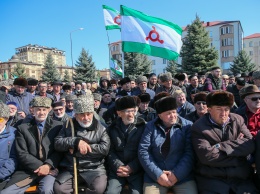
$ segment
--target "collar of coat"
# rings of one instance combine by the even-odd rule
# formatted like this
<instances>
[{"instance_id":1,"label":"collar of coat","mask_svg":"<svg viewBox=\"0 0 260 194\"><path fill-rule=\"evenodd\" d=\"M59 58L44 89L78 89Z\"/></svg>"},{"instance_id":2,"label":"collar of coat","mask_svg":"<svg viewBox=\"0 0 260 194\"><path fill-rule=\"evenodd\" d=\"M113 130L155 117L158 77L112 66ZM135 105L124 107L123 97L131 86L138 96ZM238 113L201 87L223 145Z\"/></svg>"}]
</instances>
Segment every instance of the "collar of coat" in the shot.
<instances>
[{"instance_id":1,"label":"collar of coat","mask_svg":"<svg viewBox=\"0 0 260 194\"><path fill-rule=\"evenodd\" d=\"M172 128L178 128L182 129L182 122L179 116L177 118L177 122L174 124L173 124ZM154 124L159 127L165 129L165 125L164 127L163 122L158 116L157 119Z\"/></svg>"}]
</instances>

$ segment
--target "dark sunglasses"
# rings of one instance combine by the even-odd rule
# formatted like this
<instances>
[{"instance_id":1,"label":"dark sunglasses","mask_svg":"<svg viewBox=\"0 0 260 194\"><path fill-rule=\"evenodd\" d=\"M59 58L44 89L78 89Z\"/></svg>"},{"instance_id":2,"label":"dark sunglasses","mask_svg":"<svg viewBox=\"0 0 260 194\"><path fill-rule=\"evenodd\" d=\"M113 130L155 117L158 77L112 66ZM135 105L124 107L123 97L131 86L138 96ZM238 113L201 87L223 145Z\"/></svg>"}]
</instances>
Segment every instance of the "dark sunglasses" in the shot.
<instances>
[{"instance_id":1,"label":"dark sunglasses","mask_svg":"<svg viewBox=\"0 0 260 194\"><path fill-rule=\"evenodd\" d=\"M253 97L248 99L251 99L251 101L255 101L260 100L260 97Z\"/></svg>"},{"instance_id":2,"label":"dark sunglasses","mask_svg":"<svg viewBox=\"0 0 260 194\"><path fill-rule=\"evenodd\" d=\"M206 105L206 102L204 101L200 101L196 102L197 105L204 104L202 105Z\"/></svg>"}]
</instances>

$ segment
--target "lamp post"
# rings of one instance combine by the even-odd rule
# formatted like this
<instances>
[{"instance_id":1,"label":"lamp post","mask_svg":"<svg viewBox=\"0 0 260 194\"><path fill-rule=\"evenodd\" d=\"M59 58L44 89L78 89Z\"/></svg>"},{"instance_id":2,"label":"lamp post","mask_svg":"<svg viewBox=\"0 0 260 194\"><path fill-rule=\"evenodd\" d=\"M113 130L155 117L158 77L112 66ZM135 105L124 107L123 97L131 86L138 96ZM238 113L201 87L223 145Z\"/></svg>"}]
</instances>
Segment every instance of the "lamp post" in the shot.
<instances>
[{"instance_id":1,"label":"lamp post","mask_svg":"<svg viewBox=\"0 0 260 194\"><path fill-rule=\"evenodd\" d=\"M72 69L72 77L73 75L74 67L73 60L72 47L72 33L76 31L82 30L85 28L80 28L76 29L70 32L70 36L71 50L71 55Z\"/></svg>"}]
</instances>

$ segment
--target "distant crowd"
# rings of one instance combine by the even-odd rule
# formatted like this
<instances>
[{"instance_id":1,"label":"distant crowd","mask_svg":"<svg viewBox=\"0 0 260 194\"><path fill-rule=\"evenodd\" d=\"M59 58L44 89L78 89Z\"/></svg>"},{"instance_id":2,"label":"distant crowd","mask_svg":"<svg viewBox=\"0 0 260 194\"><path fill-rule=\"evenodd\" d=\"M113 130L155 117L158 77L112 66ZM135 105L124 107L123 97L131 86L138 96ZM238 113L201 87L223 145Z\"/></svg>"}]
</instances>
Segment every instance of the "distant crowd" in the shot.
<instances>
[{"instance_id":1,"label":"distant crowd","mask_svg":"<svg viewBox=\"0 0 260 194\"><path fill-rule=\"evenodd\" d=\"M36 193L73 193L80 187L86 194L121 194L125 188L134 194L159 194L163 193L186 194L255 194L260 192L260 123L260 71L246 72L239 74L222 74L222 70L218 67L213 67L210 72L189 74L183 73L178 73L174 75L168 72L157 75L153 73L141 75L134 79L127 77L117 80L101 77L99 82L75 82L65 83L58 80L50 83L32 78L17 78L13 81L0 81L0 194L26 193L31 186L36 185Z\"/></svg>"}]
</instances>

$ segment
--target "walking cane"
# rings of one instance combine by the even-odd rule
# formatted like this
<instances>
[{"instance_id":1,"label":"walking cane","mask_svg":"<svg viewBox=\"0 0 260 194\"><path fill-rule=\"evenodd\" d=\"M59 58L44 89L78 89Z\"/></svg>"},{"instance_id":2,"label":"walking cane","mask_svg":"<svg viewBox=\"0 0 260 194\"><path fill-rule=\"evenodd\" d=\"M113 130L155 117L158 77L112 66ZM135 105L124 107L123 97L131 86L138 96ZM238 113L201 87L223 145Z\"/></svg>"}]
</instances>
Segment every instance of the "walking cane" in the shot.
<instances>
[{"instance_id":1,"label":"walking cane","mask_svg":"<svg viewBox=\"0 0 260 194\"><path fill-rule=\"evenodd\" d=\"M77 178L77 163L75 155L73 158L73 162L74 178L74 194L78 194L78 186L77 181L78 183ZM72 138L74 138L75 134L74 133L74 125L72 120L70 117L69 121L71 125ZM68 126L68 121L67 124Z\"/></svg>"}]
</instances>

